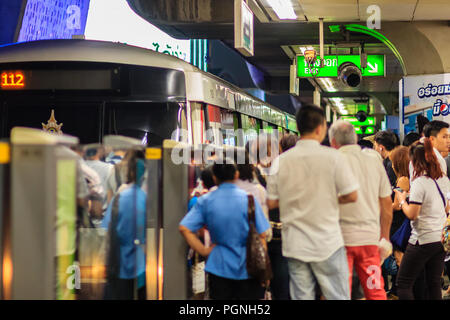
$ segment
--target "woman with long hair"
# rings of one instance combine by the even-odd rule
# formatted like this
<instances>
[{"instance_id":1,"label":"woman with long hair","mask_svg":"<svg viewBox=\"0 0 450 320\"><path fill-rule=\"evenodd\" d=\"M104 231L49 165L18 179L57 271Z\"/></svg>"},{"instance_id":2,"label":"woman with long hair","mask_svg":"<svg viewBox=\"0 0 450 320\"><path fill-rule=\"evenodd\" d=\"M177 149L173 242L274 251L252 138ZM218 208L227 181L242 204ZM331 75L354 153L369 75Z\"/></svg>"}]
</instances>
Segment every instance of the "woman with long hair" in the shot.
<instances>
[{"instance_id":1,"label":"woman with long hair","mask_svg":"<svg viewBox=\"0 0 450 320\"><path fill-rule=\"evenodd\" d=\"M107 268L107 282L105 288L105 300L131 300L137 297L140 300L145 300L146 296L145 281L145 238L146 204L147 197L145 192L141 189L145 171L145 153L141 150L130 150L127 162L127 177L126 182L113 198L107 210L101 226L108 230Z\"/></svg>"},{"instance_id":2,"label":"woman with long hair","mask_svg":"<svg viewBox=\"0 0 450 320\"><path fill-rule=\"evenodd\" d=\"M414 300L412 289L415 281L421 272L425 270L428 298L432 300L442 300L440 278L444 268L445 251L441 242L441 235L446 219L446 214L450 209L446 196L450 189L450 181L442 171L430 140L426 137L423 142L416 142L410 147L409 154L414 170L410 191L409 203L406 202L406 192L395 191L400 206L407 218L411 220L411 234L397 277L397 290L400 300Z\"/></svg>"}]
</instances>

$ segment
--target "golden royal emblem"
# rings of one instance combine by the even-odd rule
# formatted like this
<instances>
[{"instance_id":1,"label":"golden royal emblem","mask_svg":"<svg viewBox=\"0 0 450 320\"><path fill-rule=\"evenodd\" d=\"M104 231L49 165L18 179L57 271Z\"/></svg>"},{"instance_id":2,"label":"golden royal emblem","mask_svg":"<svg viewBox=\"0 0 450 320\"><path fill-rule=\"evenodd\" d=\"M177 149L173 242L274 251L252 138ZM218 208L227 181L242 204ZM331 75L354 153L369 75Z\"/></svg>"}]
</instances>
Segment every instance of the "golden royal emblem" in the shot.
<instances>
[{"instance_id":1,"label":"golden royal emblem","mask_svg":"<svg viewBox=\"0 0 450 320\"><path fill-rule=\"evenodd\" d=\"M47 124L42 123L43 129L43 130L53 134L57 134L60 135L63 133L61 129L61 128L63 125L63 123L59 124L57 122L54 115L54 111L52 108L51 115L51 116L47 123Z\"/></svg>"}]
</instances>

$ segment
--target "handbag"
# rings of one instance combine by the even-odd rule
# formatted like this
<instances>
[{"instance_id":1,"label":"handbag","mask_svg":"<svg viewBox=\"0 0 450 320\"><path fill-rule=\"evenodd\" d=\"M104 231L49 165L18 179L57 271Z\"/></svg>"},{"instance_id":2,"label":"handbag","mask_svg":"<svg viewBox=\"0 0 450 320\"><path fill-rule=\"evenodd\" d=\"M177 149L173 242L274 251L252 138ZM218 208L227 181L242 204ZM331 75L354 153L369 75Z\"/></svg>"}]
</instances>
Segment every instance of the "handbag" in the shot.
<instances>
[{"instance_id":1,"label":"handbag","mask_svg":"<svg viewBox=\"0 0 450 320\"><path fill-rule=\"evenodd\" d=\"M111 216L110 225L109 223L107 238L106 261L106 275L108 279L118 279L120 274L120 242L119 237L117 231L118 215L119 207L119 200L120 194L117 194L114 198L112 203Z\"/></svg>"},{"instance_id":2,"label":"handbag","mask_svg":"<svg viewBox=\"0 0 450 320\"><path fill-rule=\"evenodd\" d=\"M411 229L410 220L406 218L405 219L402 224L399 228L391 237L391 242L403 252L405 252L411 233Z\"/></svg>"},{"instance_id":3,"label":"handbag","mask_svg":"<svg viewBox=\"0 0 450 320\"><path fill-rule=\"evenodd\" d=\"M444 248L445 252L450 252L450 242L449 235L450 223L450 219L447 213L446 212L447 218L443 228L441 238L441 242ZM446 203L445 198L439 186L435 180L433 180L435 183L442 199L444 204L444 211L446 207Z\"/></svg>"},{"instance_id":4,"label":"handbag","mask_svg":"<svg viewBox=\"0 0 450 320\"><path fill-rule=\"evenodd\" d=\"M258 233L256 228L255 217L255 206L254 199L252 195L248 195L248 215L249 231L247 241L247 255L246 253L247 262L246 260L247 271L250 277L257 279L261 281L266 281L272 279L272 271L268 253L264 246Z\"/></svg>"}]
</instances>

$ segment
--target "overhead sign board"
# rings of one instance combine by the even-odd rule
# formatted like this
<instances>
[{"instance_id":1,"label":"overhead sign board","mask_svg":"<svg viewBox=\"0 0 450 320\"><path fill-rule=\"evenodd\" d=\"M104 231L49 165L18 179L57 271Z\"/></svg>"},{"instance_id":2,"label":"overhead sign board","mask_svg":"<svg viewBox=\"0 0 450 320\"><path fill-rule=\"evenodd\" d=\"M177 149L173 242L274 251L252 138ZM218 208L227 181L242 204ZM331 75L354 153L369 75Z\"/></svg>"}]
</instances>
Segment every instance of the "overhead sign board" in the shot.
<instances>
[{"instance_id":1,"label":"overhead sign board","mask_svg":"<svg viewBox=\"0 0 450 320\"><path fill-rule=\"evenodd\" d=\"M364 128L360 127L355 127L355 130L356 134L374 134L375 132L375 128L373 127L366 127L364 131Z\"/></svg>"},{"instance_id":2,"label":"overhead sign board","mask_svg":"<svg viewBox=\"0 0 450 320\"><path fill-rule=\"evenodd\" d=\"M235 36L235 48L244 55L249 57L254 55L254 44L253 37L254 39L253 18L253 13L249 7L244 0L235 0L234 20Z\"/></svg>"},{"instance_id":3,"label":"overhead sign board","mask_svg":"<svg viewBox=\"0 0 450 320\"><path fill-rule=\"evenodd\" d=\"M358 121L358 120L356 117L352 116L343 116L339 118L350 123L355 126L375 126L375 118L372 116L367 117L365 121L363 122Z\"/></svg>"},{"instance_id":4,"label":"overhead sign board","mask_svg":"<svg viewBox=\"0 0 450 320\"><path fill-rule=\"evenodd\" d=\"M361 68L361 60L360 55L324 55L324 66L319 69L320 63L319 58L314 65L314 68L319 70L316 77L338 77L338 70L339 66L346 62L351 62L361 69L363 77L372 76L385 76L385 55L367 55L367 68ZM303 55L297 55L297 77L313 77Z\"/></svg>"}]
</instances>

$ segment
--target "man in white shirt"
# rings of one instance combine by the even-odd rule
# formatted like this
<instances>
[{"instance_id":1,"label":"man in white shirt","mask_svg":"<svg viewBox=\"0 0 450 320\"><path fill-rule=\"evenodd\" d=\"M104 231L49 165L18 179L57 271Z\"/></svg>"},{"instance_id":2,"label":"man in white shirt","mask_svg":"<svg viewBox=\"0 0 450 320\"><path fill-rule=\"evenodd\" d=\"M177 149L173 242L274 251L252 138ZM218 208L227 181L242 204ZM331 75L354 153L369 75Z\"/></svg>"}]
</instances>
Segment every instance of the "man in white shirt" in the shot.
<instances>
[{"instance_id":1,"label":"man in white shirt","mask_svg":"<svg viewBox=\"0 0 450 320\"><path fill-rule=\"evenodd\" d=\"M102 147L99 145L89 145L86 147L85 154L86 159L85 162L87 166L88 166L96 172L100 178L101 182L105 195L102 200L103 204L103 210L106 210L107 204L106 198L107 182L108 177L110 176L113 169L113 165L100 160L102 156Z\"/></svg>"},{"instance_id":2,"label":"man in white shirt","mask_svg":"<svg viewBox=\"0 0 450 320\"><path fill-rule=\"evenodd\" d=\"M282 226L282 253L288 260L291 298L299 300L313 300L315 296L315 289L317 282L326 300L349 300L350 296L348 279L349 275L346 253L339 223L339 203L356 202L358 185L347 163L338 151L319 144L325 139L327 128L324 110L314 105L303 105L296 114L297 125L301 137L296 146L287 151L274 160L268 180L268 209L279 207Z\"/></svg>"},{"instance_id":3,"label":"man in white shirt","mask_svg":"<svg viewBox=\"0 0 450 320\"><path fill-rule=\"evenodd\" d=\"M438 120L434 120L424 125L423 133L426 138L429 138L433 146L435 154L438 160L441 167L442 172L447 176L447 164L444 158L441 154L441 152L448 152L450 145L450 139L449 124L443 121ZM412 182L414 178L413 167L412 163L410 161L409 168L410 178L410 182Z\"/></svg>"},{"instance_id":4,"label":"man in white shirt","mask_svg":"<svg viewBox=\"0 0 450 320\"><path fill-rule=\"evenodd\" d=\"M362 151L357 142L357 138L354 127L351 123L339 119L329 128L329 138L332 147L338 150L343 154L359 184L358 199L355 203L340 204L340 223L346 249L350 275L350 286L351 288L353 265L357 272L367 300L387 300L381 270L381 261L390 254L389 250L381 250L378 245L383 237L388 245L390 228L392 220L392 214L391 186L385 169L380 161L374 156ZM377 153L372 149L371 152Z\"/></svg>"}]
</instances>

